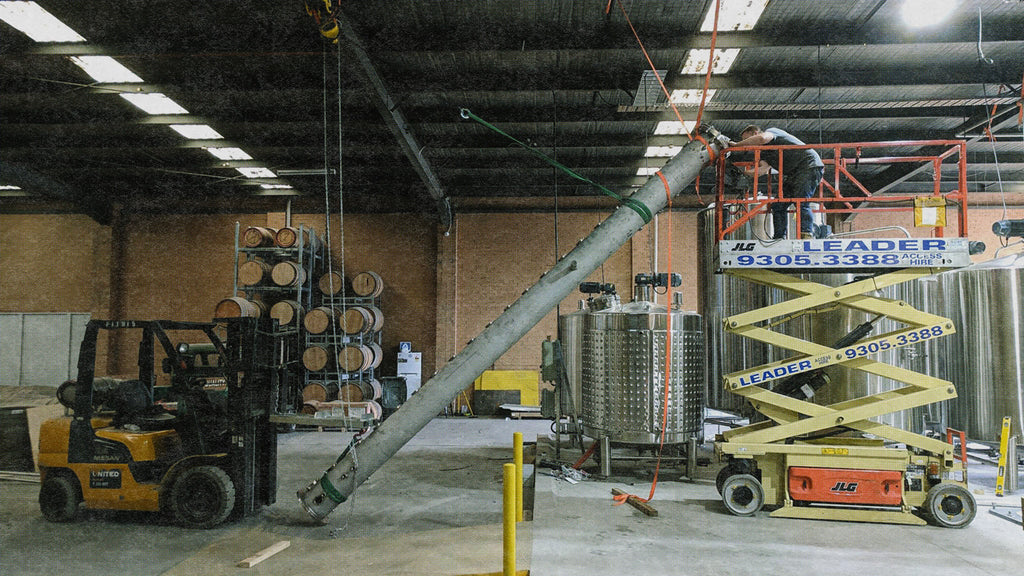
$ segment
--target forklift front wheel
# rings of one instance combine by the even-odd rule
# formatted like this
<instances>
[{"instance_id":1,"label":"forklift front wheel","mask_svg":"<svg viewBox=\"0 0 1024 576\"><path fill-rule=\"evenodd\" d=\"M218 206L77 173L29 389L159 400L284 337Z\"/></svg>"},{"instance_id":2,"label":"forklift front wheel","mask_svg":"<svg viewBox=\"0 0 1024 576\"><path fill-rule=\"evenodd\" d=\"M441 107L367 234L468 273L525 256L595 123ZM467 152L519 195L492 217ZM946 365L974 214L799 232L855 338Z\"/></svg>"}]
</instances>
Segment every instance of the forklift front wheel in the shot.
<instances>
[{"instance_id":1,"label":"forklift front wheel","mask_svg":"<svg viewBox=\"0 0 1024 576\"><path fill-rule=\"evenodd\" d=\"M962 528L971 523L976 513L976 507L974 498L967 489L957 484L944 483L934 486L929 490L925 503L925 513L939 526L950 528Z\"/></svg>"},{"instance_id":2,"label":"forklift front wheel","mask_svg":"<svg viewBox=\"0 0 1024 576\"><path fill-rule=\"evenodd\" d=\"M749 474L735 474L728 477L724 482L722 489L722 499L729 512L738 516L751 516L761 509L764 503L764 493L760 482L753 476Z\"/></svg>"},{"instance_id":3,"label":"forklift front wheel","mask_svg":"<svg viewBox=\"0 0 1024 576\"><path fill-rule=\"evenodd\" d=\"M77 483L73 478L60 474L51 472L47 474L41 485L39 496L39 504L41 512L48 521L61 523L69 522L75 519L81 499Z\"/></svg>"},{"instance_id":4,"label":"forklift front wheel","mask_svg":"<svg viewBox=\"0 0 1024 576\"><path fill-rule=\"evenodd\" d=\"M170 505L175 519L183 525L194 528L210 528L219 524L228 518L235 504L235 491L232 481L224 470L214 465L203 465L190 468L182 472L174 481L171 491Z\"/></svg>"}]
</instances>

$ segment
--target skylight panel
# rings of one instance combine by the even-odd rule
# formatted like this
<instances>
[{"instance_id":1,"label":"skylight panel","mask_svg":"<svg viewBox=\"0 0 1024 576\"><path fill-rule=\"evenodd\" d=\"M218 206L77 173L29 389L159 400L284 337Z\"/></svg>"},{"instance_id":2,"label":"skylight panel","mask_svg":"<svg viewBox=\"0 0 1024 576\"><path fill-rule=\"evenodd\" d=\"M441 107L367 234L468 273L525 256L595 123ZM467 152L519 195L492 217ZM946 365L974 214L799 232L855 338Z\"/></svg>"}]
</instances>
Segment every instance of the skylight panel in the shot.
<instances>
[{"instance_id":1,"label":"skylight panel","mask_svg":"<svg viewBox=\"0 0 1024 576\"><path fill-rule=\"evenodd\" d=\"M637 172L636 176L651 176L657 173L661 169L657 167L640 167Z\"/></svg>"},{"instance_id":2,"label":"skylight panel","mask_svg":"<svg viewBox=\"0 0 1024 576\"><path fill-rule=\"evenodd\" d=\"M290 189L294 188L290 185L284 184L260 184L260 188L265 190L286 189Z\"/></svg>"},{"instance_id":3,"label":"skylight panel","mask_svg":"<svg viewBox=\"0 0 1024 576\"><path fill-rule=\"evenodd\" d=\"M81 36L54 16L34 2L28 1L1 1L0 6L0 19L22 32L37 42L86 42L85 38Z\"/></svg>"},{"instance_id":4,"label":"skylight panel","mask_svg":"<svg viewBox=\"0 0 1024 576\"><path fill-rule=\"evenodd\" d=\"M14 185L0 185L0 190L6 191L10 191L21 190L21 187Z\"/></svg>"},{"instance_id":5,"label":"skylight panel","mask_svg":"<svg viewBox=\"0 0 1024 576\"><path fill-rule=\"evenodd\" d=\"M171 114L186 114L189 112L162 93L121 93L120 96L140 109L147 113L152 115Z\"/></svg>"},{"instance_id":6,"label":"skylight panel","mask_svg":"<svg viewBox=\"0 0 1024 576\"><path fill-rule=\"evenodd\" d=\"M243 168L236 168L237 171L247 178L275 178L277 177L275 173L267 168L263 167L245 167Z\"/></svg>"},{"instance_id":7,"label":"skylight panel","mask_svg":"<svg viewBox=\"0 0 1024 576\"><path fill-rule=\"evenodd\" d=\"M74 56L69 59L85 71L88 75L98 82L103 83L139 83L144 81L113 58L108 56Z\"/></svg>"},{"instance_id":8,"label":"skylight panel","mask_svg":"<svg viewBox=\"0 0 1024 576\"><path fill-rule=\"evenodd\" d=\"M710 50L704 49L690 49L687 58L680 72L682 74L706 74ZM739 54L740 49L736 48L728 49L716 49L714 60L712 64L712 74L722 74L729 71Z\"/></svg>"},{"instance_id":9,"label":"skylight panel","mask_svg":"<svg viewBox=\"0 0 1024 576\"><path fill-rule=\"evenodd\" d=\"M647 157L673 157L681 151L682 146L651 146L646 149L644 156Z\"/></svg>"},{"instance_id":10,"label":"skylight panel","mask_svg":"<svg viewBox=\"0 0 1024 576\"><path fill-rule=\"evenodd\" d=\"M720 4L718 24L718 31L747 31L753 29L767 5L768 0L721 0ZM712 1L709 5L709 9L701 28L702 33L714 31L715 5Z\"/></svg>"},{"instance_id":11,"label":"skylight panel","mask_svg":"<svg viewBox=\"0 0 1024 576\"><path fill-rule=\"evenodd\" d=\"M212 155L222 160L250 160L253 158L250 155L241 149L236 147L210 147L205 149Z\"/></svg>"},{"instance_id":12,"label":"skylight panel","mask_svg":"<svg viewBox=\"0 0 1024 576\"><path fill-rule=\"evenodd\" d=\"M654 130L654 135L677 135L688 134L692 132L695 126L695 121L685 121L681 123L678 121L659 121Z\"/></svg>"},{"instance_id":13,"label":"skylight panel","mask_svg":"<svg viewBox=\"0 0 1024 576\"><path fill-rule=\"evenodd\" d=\"M686 105L699 105L701 101L702 91L698 89L689 89L685 90L675 90L672 92L671 99L672 103ZM716 89L708 89L706 101L710 101L716 92Z\"/></svg>"},{"instance_id":14,"label":"skylight panel","mask_svg":"<svg viewBox=\"0 0 1024 576\"><path fill-rule=\"evenodd\" d=\"M208 125L202 124L173 124L169 127L174 130L184 137L189 139L198 140L204 140L223 139L222 135Z\"/></svg>"}]
</instances>

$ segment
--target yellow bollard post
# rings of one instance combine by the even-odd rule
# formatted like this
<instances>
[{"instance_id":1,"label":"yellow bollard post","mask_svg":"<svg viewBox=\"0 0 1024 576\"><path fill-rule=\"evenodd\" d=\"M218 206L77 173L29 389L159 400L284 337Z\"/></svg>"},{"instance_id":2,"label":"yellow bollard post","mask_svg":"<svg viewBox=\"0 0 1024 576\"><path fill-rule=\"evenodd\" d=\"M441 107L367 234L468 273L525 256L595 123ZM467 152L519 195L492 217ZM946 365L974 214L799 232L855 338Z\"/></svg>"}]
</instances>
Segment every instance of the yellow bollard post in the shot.
<instances>
[{"instance_id":1,"label":"yellow bollard post","mask_svg":"<svg viewBox=\"0 0 1024 576\"><path fill-rule=\"evenodd\" d=\"M503 469L503 576L516 576L516 539L515 498L516 491L514 487L516 472L514 463L505 463Z\"/></svg>"},{"instance_id":2,"label":"yellow bollard post","mask_svg":"<svg viewBox=\"0 0 1024 576\"><path fill-rule=\"evenodd\" d=\"M514 448L513 459L515 470L515 477L516 515L516 522L523 522L523 437L521 432L514 432L513 437Z\"/></svg>"}]
</instances>

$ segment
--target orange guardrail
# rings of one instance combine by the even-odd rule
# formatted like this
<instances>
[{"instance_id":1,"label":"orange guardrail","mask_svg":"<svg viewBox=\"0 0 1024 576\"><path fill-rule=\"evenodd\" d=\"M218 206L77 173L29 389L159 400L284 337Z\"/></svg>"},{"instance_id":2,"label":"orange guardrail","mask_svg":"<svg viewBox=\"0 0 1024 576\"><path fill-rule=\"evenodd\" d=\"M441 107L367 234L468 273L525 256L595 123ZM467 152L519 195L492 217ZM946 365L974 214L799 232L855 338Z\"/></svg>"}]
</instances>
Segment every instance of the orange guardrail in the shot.
<instances>
[{"instance_id":1,"label":"orange guardrail","mask_svg":"<svg viewBox=\"0 0 1024 576\"><path fill-rule=\"evenodd\" d=\"M796 230L800 229L800 209L802 204L809 202L817 204L816 212L824 214L844 214L913 211L916 198L944 198L943 207L955 207L956 232L959 237L967 237L967 191L966 142L962 140L910 140L902 141L843 143L811 145L775 145L735 147L727 148L717 157L716 216L717 240L722 240L760 214L768 214L772 203L793 203L796 214ZM899 194L879 193L870 189L851 171L863 165L895 165L908 163L921 165L917 169L930 167L933 173L932 190L921 194ZM784 150L811 149L817 151L825 164L824 175L816 193L810 198L785 198L782 191L785 172L782 155ZM739 166L758 166L765 154L778 154L778 174L759 175L754 172L752 185L733 198L726 198L724 181L728 157L744 152L752 152L753 160L749 162L732 162ZM956 182L951 190L942 191L942 168L955 163L957 170ZM726 224L723 216L726 210L738 212L740 216ZM933 236L944 236L944 226L933 226Z\"/></svg>"}]
</instances>

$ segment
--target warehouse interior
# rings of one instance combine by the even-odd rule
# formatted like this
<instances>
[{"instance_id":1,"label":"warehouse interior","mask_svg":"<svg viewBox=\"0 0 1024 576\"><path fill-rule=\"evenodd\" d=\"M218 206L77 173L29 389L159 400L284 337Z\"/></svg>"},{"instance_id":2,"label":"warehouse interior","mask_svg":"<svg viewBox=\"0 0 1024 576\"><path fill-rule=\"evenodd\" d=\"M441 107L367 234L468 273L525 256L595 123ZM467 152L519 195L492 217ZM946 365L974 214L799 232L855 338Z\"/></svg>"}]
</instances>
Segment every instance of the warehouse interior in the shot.
<instances>
[{"instance_id":1,"label":"warehouse interior","mask_svg":"<svg viewBox=\"0 0 1024 576\"><path fill-rule=\"evenodd\" d=\"M272 2L0 0L0 462L0 572L7 574L321 574L623 574L899 571L908 574L1013 574L1024 560L1018 461L1024 435L1024 3L1020 0L526 0L353 2L322 0ZM790 239L772 239L774 196L787 185L786 155L739 145L749 125L781 129L821 155L824 176L812 197L815 227L804 237L798 208L788 214ZM504 465L516 459L523 512L509 546ZM864 501L795 495L823 478L855 498L856 484L881 486ZM216 513L188 500L206 481L223 487ZM175 450L142 467L136 451L174 437ZM742 175L753 157L773 165L769 174ZM819 471L854 470L853 481Z\"/></svg>"}]
</instances>

